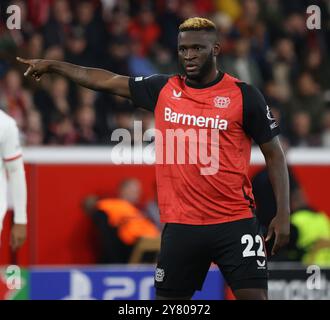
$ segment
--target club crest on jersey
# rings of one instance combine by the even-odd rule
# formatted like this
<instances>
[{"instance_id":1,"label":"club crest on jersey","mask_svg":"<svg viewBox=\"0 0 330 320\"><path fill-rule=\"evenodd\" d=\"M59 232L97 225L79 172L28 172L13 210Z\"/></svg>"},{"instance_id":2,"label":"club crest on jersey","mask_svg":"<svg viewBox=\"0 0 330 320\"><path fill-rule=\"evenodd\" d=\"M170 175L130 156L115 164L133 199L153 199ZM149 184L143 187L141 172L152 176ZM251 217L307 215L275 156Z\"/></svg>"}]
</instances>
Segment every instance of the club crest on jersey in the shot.
<instances>
[{"instance_id":1,"label":"club crest on jersey","mask_svg":"<svg viewBox=\"0 0 330 320\"><path fill-rule=\"evenodd\" d=\"M227 108L230 103L230 101L231 101L229 97L216 96L213 101L214 101L214 106L218 108Z\"/></svg>"},{"instance_id":2,"label":"club crest on jersey","mask_svg":"<svg viewBox=\"0 0 330 320\"><path fill-rule=\"evenodd\" d=\"M165 274L164 269L160 268L156 268L155 275L155 281L158 282L163 282L164 280L164 278Z\"/></svg>"},{"instance_id":3,"label":"club crest on jersey","mask_svg":"<svg viewBox=\"0 0 330 320\"><path fill-rule=\"evenodd\" d=\"M175 99L179 100L181 98L182 92L180 91L177 92L174 88L173 90L173 94L172 99Z\"/></svg>"}]
</instances>

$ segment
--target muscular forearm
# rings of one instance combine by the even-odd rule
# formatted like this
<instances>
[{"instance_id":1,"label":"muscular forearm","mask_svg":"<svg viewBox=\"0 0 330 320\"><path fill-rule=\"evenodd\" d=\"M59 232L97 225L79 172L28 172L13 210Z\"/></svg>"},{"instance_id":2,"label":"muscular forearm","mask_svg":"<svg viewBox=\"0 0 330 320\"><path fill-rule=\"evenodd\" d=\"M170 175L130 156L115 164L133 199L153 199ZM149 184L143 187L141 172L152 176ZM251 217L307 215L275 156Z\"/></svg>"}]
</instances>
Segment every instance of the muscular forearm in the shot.
<instances>
[{"instance_id":1,"label":"muscular forearm","mask_svg":"<svg viewBox=\"0 0 330 320\"><path fill-rule=\"evenodd\" d=\"M269 176L273 189L276 201L277 207L277 213L283 215L287 215L290 213L289 196L289 182L288 171L286 162L284 154L281 152L275 152L271 156L266 158L266 162L268 170Z\"/></svg>"},{"instance_id":2,"label":"muscular forearm","mask_svg":"<svg viewBox=\"0 0 330 320\"><path fill-rule=\"evenodd\" d=\"M75 65L65 62L53 60L35 59L25 59L17 57L18 61L28 66L28 68L24 74L26 76L32 76L36 81L40 81L43 74L50 73L56 73L63 76L80 85L93 90L101 90L124 97L131 98L129 86L129 77L116 74L106 70L86 67Z\"/></svg>"},{"instance_id":3,"label":"muscular forearm","mask_svg":"<svg viewBox=\"0 0 330 320\"><path fill-rule=\"evenodd\" d=\"M105 70L93 68L89 68L80 66L65 62L50 60L49 63L49 71L55 73L59 74L73 81L82 86L95 90L107 90L110 88L106 85L113 78L117 76L116 74Z\"/></svg>"}]
</instances>

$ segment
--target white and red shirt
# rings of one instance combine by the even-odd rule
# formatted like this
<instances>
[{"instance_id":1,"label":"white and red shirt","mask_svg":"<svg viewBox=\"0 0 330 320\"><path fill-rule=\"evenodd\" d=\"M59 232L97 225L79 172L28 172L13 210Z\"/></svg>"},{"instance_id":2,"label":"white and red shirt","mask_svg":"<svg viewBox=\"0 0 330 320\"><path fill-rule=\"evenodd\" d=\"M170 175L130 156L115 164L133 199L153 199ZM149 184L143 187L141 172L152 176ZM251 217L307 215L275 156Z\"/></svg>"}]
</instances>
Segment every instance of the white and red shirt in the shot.
<instances>
[{"instance_id":1,"label":"white and red shirt","mask_svg":"<svg viewBox=\"0 0 330 320\"><path fill-rule=\"evenodd\" d=\"M16 124L15 120L9 116L4 112L0 109L0 231L3 218L7 210L7 180L5 167L4 165L5 161L11 161L16 159L22 156L22 151L20 146L19 137L19 131Z\"/></svg>"}]
</instances>

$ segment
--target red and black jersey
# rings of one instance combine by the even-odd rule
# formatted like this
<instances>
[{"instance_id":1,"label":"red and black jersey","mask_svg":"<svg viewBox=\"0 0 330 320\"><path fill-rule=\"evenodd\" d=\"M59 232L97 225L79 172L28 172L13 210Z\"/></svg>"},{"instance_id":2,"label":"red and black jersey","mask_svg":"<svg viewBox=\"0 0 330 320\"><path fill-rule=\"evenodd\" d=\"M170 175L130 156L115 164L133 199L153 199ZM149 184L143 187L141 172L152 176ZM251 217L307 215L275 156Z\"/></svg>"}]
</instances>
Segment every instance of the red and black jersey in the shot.
<instances>
[{"instance_id":1,"label":"red and black jersey","mask_svg":"<svg viewBox=\"0 0 330 320\"><path fill-rule=\"evenodd\" d=\"M251 137L258 144L266 143L279 133L279 129L263 96L257 89L225 73L219 73L217 79L205 86L193 86L186 81L185 77L179 76L154 75L149 77L140 77L130 78L129 83L132 100L138 106L155 112L155 127L161 135L161 140L156 138L156 174L158 193L158 201L162 222L200 225L213 224L253 217L254 202L251 185L248 175L251 149ZM215 130L218 135L217 149L218 169L215 174L201 174L201 169L207 165L199 161L191 163L187 159L186 163L168 162L164 154L166 149L173 140L171 134L178 129L185 132L193 128L196 133L195 140L185 142L198 145L197 150L205 146L209 152L215 143L210 139L210 132ZM159 161L157 154L161 152L164 161ZM203 130L207 132L207 136L199 135Z\"/></svg>"}]
</instances>

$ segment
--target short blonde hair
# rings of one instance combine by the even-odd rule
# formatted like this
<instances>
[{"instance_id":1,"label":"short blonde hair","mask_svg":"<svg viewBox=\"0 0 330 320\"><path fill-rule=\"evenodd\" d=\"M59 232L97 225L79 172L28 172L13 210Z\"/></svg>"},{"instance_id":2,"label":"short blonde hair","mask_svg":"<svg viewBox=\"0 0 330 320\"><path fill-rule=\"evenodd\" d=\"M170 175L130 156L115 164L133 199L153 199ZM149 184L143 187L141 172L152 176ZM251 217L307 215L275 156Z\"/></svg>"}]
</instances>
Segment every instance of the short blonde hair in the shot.
<instances>
[{"instance_id":1,"label":"short blonde hair","mask_svg":"<svg viewBox=\"0 0 330 320\"><path fill-rule=\"evenodd\" d=\"M181 32L186 31L198 31L203 30L212 31L216 31L216 25L210 20L205 18L199 17L192 17L194 18L189 18L184 21L179 27L179 31Z\"/></svg>"}]
</instances>

